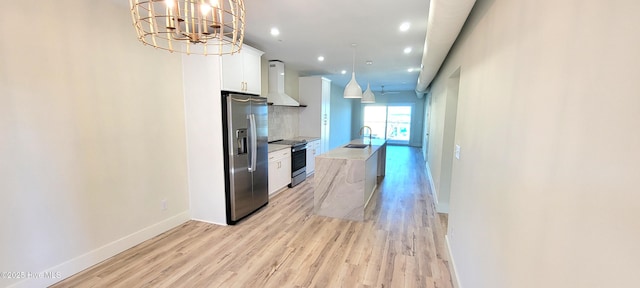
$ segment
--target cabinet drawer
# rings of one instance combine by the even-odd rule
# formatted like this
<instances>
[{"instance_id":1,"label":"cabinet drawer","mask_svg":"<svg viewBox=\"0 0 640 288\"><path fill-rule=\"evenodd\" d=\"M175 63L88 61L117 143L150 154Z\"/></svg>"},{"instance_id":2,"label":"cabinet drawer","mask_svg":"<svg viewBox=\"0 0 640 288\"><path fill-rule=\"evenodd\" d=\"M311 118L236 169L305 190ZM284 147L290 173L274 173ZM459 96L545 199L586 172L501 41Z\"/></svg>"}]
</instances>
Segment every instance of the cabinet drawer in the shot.
<instances>
[{"instance_id":1,"label":"cabinet drawer","mask_svg":"<svg viewBox=\"0 0 640 288\"><path fill-rule=\"evenodd\" d=\"M276 151L269 153L268 154L268 160L270 161L288 157L290 157L290 153L291 153L290 149L283 149L281 150Z\"/></svg>"}]
</instances>

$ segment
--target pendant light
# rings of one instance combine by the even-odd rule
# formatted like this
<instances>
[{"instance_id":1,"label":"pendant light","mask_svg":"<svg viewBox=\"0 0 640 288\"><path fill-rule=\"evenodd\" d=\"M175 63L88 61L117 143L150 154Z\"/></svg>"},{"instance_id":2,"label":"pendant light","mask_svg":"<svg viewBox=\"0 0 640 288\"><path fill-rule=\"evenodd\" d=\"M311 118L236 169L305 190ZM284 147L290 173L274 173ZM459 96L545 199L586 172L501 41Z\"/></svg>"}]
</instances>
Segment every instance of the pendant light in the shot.
<instances>
[{"instance_id":1,"label":"pendant light","mask_svg":"<svg viewBox=\"0 0 640 288\"><path fill-rule=\"evenodd\" d=\"M368 83L366 91L364 92L362 96L361 103L363 103L370 104L375 103L375 95L370 88L370 83Z\"/></svg>"},{"instance_id":2,"label":"pendant light","mask_svg":"<svg viewBox=\"0 0 640 288\"><path fill-rule=\"evenodd\" d=\"M346 86L344 92L343 97L352 99L353 98L362 98L362 90L360 86L357 82L355 78L355 51L356 43L352 44L353 50L353 64L352 77L350 81Z\"/></svg>"}]
</instances>

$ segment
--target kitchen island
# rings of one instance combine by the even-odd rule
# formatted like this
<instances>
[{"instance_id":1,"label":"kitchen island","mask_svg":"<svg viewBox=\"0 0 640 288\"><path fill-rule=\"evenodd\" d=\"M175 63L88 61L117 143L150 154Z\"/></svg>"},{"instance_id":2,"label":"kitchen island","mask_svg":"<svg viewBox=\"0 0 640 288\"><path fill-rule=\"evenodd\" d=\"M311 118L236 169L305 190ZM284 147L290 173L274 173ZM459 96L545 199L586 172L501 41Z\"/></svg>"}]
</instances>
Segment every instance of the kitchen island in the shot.
<instances>
[{"instance_id":1,"label":"kitchen island","mask_svg":"<svg viewBox=\"0 0 640 288\"><path fill-rule=\"evenodd\" d=\"M328 152L315 157L314 198L314 214L357 221L365 221L365 209L377 187L378 177L384 177L386 160L386 140L373 139L370 146L369 138L357 139ZM360 144L367 147L361 148L348 148L345 146L356 146Z\"/></svg>"}]
</instances>

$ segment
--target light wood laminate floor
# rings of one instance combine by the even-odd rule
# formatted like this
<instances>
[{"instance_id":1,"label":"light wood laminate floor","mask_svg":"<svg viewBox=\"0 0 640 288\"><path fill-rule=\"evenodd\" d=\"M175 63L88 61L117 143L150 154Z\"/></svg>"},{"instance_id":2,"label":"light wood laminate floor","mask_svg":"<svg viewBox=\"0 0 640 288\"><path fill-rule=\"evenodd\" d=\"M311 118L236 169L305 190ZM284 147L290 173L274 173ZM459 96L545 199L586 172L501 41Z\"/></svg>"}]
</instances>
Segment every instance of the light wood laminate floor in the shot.
<instances>
[{"instance_id":1,"label":"light wood laminate floor","mask_svg":"<svg viewBox=\"0 0 640 288\"><path fill-rule=\"evenodd\" d=\"M390 146L388 150L387 173L369 205L364 222L349 221L313 215L313 178L296 187L283 191L271 199L269 205L236 226L219 226L195 221L191 221L136 246L53 286L54 287L443 287L452 287L444 241L446 217L440 217L435 211L424 169L422 156L418 148Z\"/></svg>"}]
</instances>

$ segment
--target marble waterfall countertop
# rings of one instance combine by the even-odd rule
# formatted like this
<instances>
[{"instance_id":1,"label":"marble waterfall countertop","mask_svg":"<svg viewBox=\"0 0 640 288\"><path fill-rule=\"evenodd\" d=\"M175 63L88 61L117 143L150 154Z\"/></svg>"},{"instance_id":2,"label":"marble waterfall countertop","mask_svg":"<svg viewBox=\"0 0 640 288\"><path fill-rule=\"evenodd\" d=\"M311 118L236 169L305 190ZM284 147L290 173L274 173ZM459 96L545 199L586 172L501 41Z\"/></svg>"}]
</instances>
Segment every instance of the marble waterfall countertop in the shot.
<instances>
[{"instance_id":1,"label":"marble waterfall countertop","mask_svg":"<svg viewBox=\"0 0 640 288\"><path fill-rule=\"evenodd\" d=\"M369 144L369 137L355 139L346 144L340 146L332 150L318 156L315 158L327 158L342 159L363 160L367 159L373 155L382 147L386 144L386 140L373 138L370 146L363 148L346 148L345 146L349 144Z\"/></svg>"},{"instance_id":2,"label":"marble waterfall countertop","mask_svg":"<svg viewBox=\"0 0 640 288\"><path fill-rule=\"evenodd\" d=\"M386 141L381 139L374 139L371 146L363 148L345 148L346 144L369 144L369 139L356 139L335 149L315 157L314 196L314 214L357 221L365 221L365 209L376 189L378 180L385 176L386 152Z\"/></svg>"}]
</instances>

